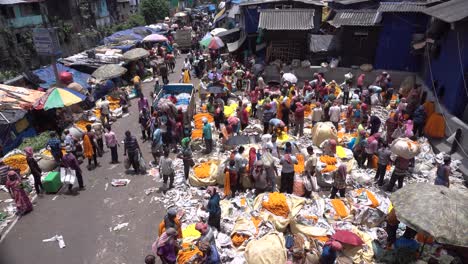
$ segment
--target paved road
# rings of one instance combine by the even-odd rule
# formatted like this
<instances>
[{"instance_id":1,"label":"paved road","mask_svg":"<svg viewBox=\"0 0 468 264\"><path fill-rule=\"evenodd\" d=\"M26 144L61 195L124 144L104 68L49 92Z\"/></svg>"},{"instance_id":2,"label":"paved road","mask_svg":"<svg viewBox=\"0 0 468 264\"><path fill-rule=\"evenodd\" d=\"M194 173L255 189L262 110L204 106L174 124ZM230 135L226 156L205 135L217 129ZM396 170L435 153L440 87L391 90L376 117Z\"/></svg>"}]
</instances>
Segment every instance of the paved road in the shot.
<instances>
[{"instance_id":1,"label":"paved road","mask_svg":"<svg viewBox=\"0 0 468 264\"><path fill-rule=\"evenodd\" d=\"M20 219L0 245L0 264L24 264L28 263L45 264L57 263L78 264L121 264L142 263L145 256L151 252L151 245L157 235L157 227L165 212L161 204L151 203L152 196L161 194L155 193L146 196L144 190L158 185L151 176L125 174L124 164L110 165L110 151L98 160L102 166L90 172L82 164L86 189L75 196L60 193L56 195L46 195L42 198L38 198L33 212ZM130 109L130 116L119 119L113 128L121 141L127 128L140 139L141 132L138 125L137 102L134 100ZM65 248L59 249L57 242L42 243L42 240L53 236L56 234L63 235L66 244ZM113 178L131 178L130 184L125 187L113 187L109 184ZM182 61L179 57L175 73L170 76L170 82L177 82L180 76ZM149 143L144 144L139 140L140 145L143 149L143 154L147 161L151 160L150 147ZM111 231L117 224L129 222L128 227L119 231ZM153 86L152 82L143 85L143 91L148 96ZM119 159L123 161L123 145L119 150Z\"/></svg>"}]
</instances>

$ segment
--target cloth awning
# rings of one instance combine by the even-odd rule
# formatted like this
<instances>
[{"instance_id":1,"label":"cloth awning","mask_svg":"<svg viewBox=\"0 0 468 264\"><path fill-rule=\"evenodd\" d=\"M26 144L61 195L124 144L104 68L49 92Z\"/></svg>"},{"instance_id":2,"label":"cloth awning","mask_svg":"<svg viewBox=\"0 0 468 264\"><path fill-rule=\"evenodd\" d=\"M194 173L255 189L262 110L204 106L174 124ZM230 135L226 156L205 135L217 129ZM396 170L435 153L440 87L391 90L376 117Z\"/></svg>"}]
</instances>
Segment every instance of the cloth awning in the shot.
<instances>
[{"instance_id":1,"label":"cloth awning","mask_svg":"<svg viewBox=\"0 0 468 264\"><path fill-rule=\"evenodd\" d=\"M0 107L0 125L4 125L16 123L17 121L21 119L26 115L27 111L22 109L1 109Z\"/></svg>"},{"instance_id":2,"label":"cloth awning","mask_svg":"<svg viewBox=\"0 0 468 264\"><path fill-rule=\"evenodd\" d=\"M234 52L239 49L239 47L243 44L246 39L246 35L244 34L243 35L240 39L232 43L227 43L227 47L229 52Z\"/></svg>"},{"instance_id":3,"label":"cloth awning","mask_svg":"<svg viewBox=\"0 0 468 264\"><path fill-rule=\"evenodd\" d=\"M259 28L270 30L309 30L314 28L314 9L261 9L260 12L259 24Z\"/></svg>"},{"instance_id":4,"label":"cloth awning","mask_svg":"<svg viewBox=\"0 0 468 264\"><path fill-rule=\"evenodd\" d=\"M215 23L219 20L220 20L222 16L223 16L225 12L225 8L222 9L216 14L214 18L213 23Z\"/></svg>"},{"instance_id":5,"label":"cloth awning","mask_svg":"<svg viewBox=\"0 0 468 264\"><path fill-rule=\"evenodd\" d=\"M42 97L45 93L40 91L19 87L11 86L0 84L0 105L3 107L8 107L8 109L31 109L34 103Z\"/></svg>"},{"instance_id":6,"label":"cloth awning","mask_svg":"<svg viewBox=\"0 0 468 264\"><path fill-rule=\"evenodd\" d=\"M319 35L311 34L310 36L309 49L310 51L315 53L319 52L323 52L335 50L336 48L335 35Z\"/></svg>"},{"instance_id":7,"label":"cloth awning","mask_svg":"<svg viewBox=\"0 0 468 264\"><path fill-rule=\"evenodd\" d=\"M221 32L216 35L217 36L221 38L240 31L240 29L238 28L234 28L232 29L231 29Z\"/></svg>"}]
</instances>

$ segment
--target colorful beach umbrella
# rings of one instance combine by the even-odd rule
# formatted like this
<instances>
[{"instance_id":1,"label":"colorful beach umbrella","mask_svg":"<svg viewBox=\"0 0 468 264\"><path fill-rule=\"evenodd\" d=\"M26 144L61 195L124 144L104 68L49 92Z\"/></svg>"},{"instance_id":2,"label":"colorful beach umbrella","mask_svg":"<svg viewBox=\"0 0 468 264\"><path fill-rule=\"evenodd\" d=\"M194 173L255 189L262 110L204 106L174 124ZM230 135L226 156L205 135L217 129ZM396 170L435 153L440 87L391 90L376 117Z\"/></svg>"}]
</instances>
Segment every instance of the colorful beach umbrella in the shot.
<instances>
[{"instance_id":1,"label":"colorful beach umbrella","mask_svg":"<svg viewBox=\"0 0 468 264\"><path fill-rule=\"evenodd\" d=\"M225 45L222 40L218 37L214 36L216 37L213 37L210 41L209 45L208 46L209 49L219 49L225 46Z\"/></svg>"},{"instance_id":2,"label":"colorful beach umbrella","mask_svg":"<svg viewBox=\"0 0 468 264\"><path fill-rule=\"evenodd\" d=\"M211 39L214 37L211 35L212 34L208 32L201 40L200 42L199 42L201 46L205 48L209 46Z\"/></svg>"},{"instance_id":3,"label":"colorful beach umbrella","mask_svg":"<svg viewBox=\"0 0 468 264\"><path fill-rule=\"evenodd\" d=\"M165 42L169 40L164 36L159 34L158 34L152 34L147 36L142 40L145 42Z\"/></svg>"},{"instance_id":4,"label":"colorful beach umbrella","mask_svg":"<svg viewBox=\"0 0 468 264\"><path fill-rule=\"evenodd\" d=\"M85 100L86 96L80 93L70 89L66 88L53 88L47 92L45 102L43 106L44 109L47 110L55 108L61 108L66 106L70 106L74 104L79 103Z\"/></svg>"}]
</instances>

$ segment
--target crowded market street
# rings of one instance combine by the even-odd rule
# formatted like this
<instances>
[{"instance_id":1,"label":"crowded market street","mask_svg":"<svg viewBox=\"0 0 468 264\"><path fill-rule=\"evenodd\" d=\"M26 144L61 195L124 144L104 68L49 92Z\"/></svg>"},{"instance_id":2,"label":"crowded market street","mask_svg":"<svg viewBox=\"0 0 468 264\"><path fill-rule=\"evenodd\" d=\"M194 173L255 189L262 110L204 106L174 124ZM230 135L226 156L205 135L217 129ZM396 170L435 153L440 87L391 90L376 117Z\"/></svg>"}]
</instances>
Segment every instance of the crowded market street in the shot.
<instances>
[{"instance_id":1,"label":"crowded market street","mask_svg":"<svg viewBox=\"0 0 468 264\"><path fill-rule=\"evenodd\" d=\"M119 149L121 164L110 164L110 153L108 149L100 161L102 166L92 171L84 170L84 182L87 188L76 196L65 194L65 188L56 195L49 195L42 197L37 197L34 211L14 225L9 232L2 235L0 246L1 263L68 263L73 264L110 263L134 263L136 259L141 259L149 252L157 234L159 220L164 216L165 212L163 205L152 200L152 195L160 195L156 193L146 195L145 190L158 186L155 180L147 175L141 175L125 174L123 162L123 144ZM140 135L140 129L136 124L138 120L138 107L135 99L133 100L129 116L119 119L113 127L119 140L123 140L125 131L129 130L136 135ZM66 248L60 249L55 243L43 243L42 240L52 237L57 234L64 237ZM125 178L132 180L126 187L111 187L111 180ZM139 139L143 152L144 157L150 160L150 145L144 143ZM143 92L148 96L155 82L143 83ZM171 83L178 82L180 76L172 73L169 77ZM111 229L122 223L128 223L128 227L115 231ZM183 58L179 57L176 66L176 70L180 71L183 65Z\"/></svg>"}]
</instances>

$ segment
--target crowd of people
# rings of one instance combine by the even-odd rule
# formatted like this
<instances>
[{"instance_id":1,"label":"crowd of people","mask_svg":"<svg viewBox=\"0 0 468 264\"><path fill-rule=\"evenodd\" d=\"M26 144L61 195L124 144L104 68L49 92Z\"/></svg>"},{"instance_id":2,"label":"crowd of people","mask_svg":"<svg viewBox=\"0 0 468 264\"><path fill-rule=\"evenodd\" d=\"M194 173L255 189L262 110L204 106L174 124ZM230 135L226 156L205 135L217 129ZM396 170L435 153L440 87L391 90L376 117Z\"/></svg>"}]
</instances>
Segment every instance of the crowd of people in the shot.
<instances>
[{"instance_id":1,"label":"crowd of people","mask_svg":"<svg viewBox=\"0 0 468 264\"><path fill-rule=\"evenodd\" d=\"M198 155L210 155L213 151L226 150L225 146L230 138L241 135L250 124L259 123L262 127L262 143L260 147L247 149L241 145L232 150L226 163L223 191L211 185L206 191L209 197L204 208L210 217L196 224L196 229L202 234L196 243L203 254L197 263L221 263L214 240L214 233L220 230L221 213L220 200L225 197L233 197L249 189L254 189L256 194L268 192L294 193L295 173L294 166L298 164L296 153L300 153L300 147L306 148L303 176L311 183L300 196L310 197L312 192L323 192L328 189L317 185L317 160L321 157L313 150L319 148L324 156L336 156L338 143L335 138L328 138L318 146L298 146L293 137L310 137L304 129L325 122L331 122L336 130L357 135L348 146L351 150L359 168L371 168L375 155L378 160L374 179L376 185L388 192L394 191L394 186L402 188L414 160L398 156L392 160L391 142L400 138L408 138L414 141L423 136L428 114L421 100L422 88L417 84L404 94L397 92L388 73L383 71L374 81L362 73L356 78L347 74L341 84L333 80L327 81L324 73L316 73L302 84L288 80L281 71L278 82L268 83L261 71L254 73L255 57L240 62L229 56L222 56L218 50L211 50L209 56L204 56L205 51L196 45L184 59L180 83L191 83L192 76L200 80L201 111L213 117L214 128L205 116L202 120L202 140L205 148ZM132 167L136 174L145 173L140 163L143 154L140 143L151 145L152 165L158 169L166 191L174 188L176 169L173 159L182 159L183 173L187 185L191 168L195 165L194 154L191 147L192 131L184 129L184 117L181 109L160 108L156 96L160 89L159 76L164 84L169 83L168 75L175 70L176 45L163 46L159 45L152 50L152 55L165 58L163 64L153 64L155 84L148 100L138 74L133 80L138 100L138 123L141 129L141 142L129 131L125 131L123 152L127 168ZM112 164L120 163L118 148L120 144L109 120L109 107L104 96L99 106L101 110L101 119L87 126L81 143L65 129L63 140L53 131L47 146L56 162L62 167L75 171L80 190L85 190L83 175L78 157L82 155L86 160L89 171L102 165L97 161L104 156L104 144L110 151ZM169 208L159 227L158 238L152 246L153 252L165 263L175 263L180 246L178 242L182 237L181 222L184 212ZM21 185L20 177L16 171L9 171L6 185L15 201L20 215L32 211L32 204ZM329 198L346 197L348 170L346 164L338 164L336 170L332 172L333 181L329 194ZM42 194L41 171L33 157L32 148L24 149L34 180L34 186L38 194ZM446 156L442 164L438 165L435 184L450 187L450 156ZM333 263L342 246L339 242L330 240L326 243L319 263ZM396 240L396 226L388 219L388 238L395 248L403 247L415 254L418 248L412 243ZM375 113L374 108L389 108L388 116L383 120ZM408 228L403 238L413 241L416 232ZM388 165L395 166L386 186L385 175ZM147 264L156 263L155 255L149 255L144 259ZM226 115L225 108L237 104L232 114ZM216 92L209 91L212 86L222 87ZM277 140L292 137L280 145ZM62 155L62 146L67 151ZM73 193L72 185L67 188ZM176 98L168 98L175 103ZM276 178L280 178L278 187Z\"/></svg>"}]
</instances>

